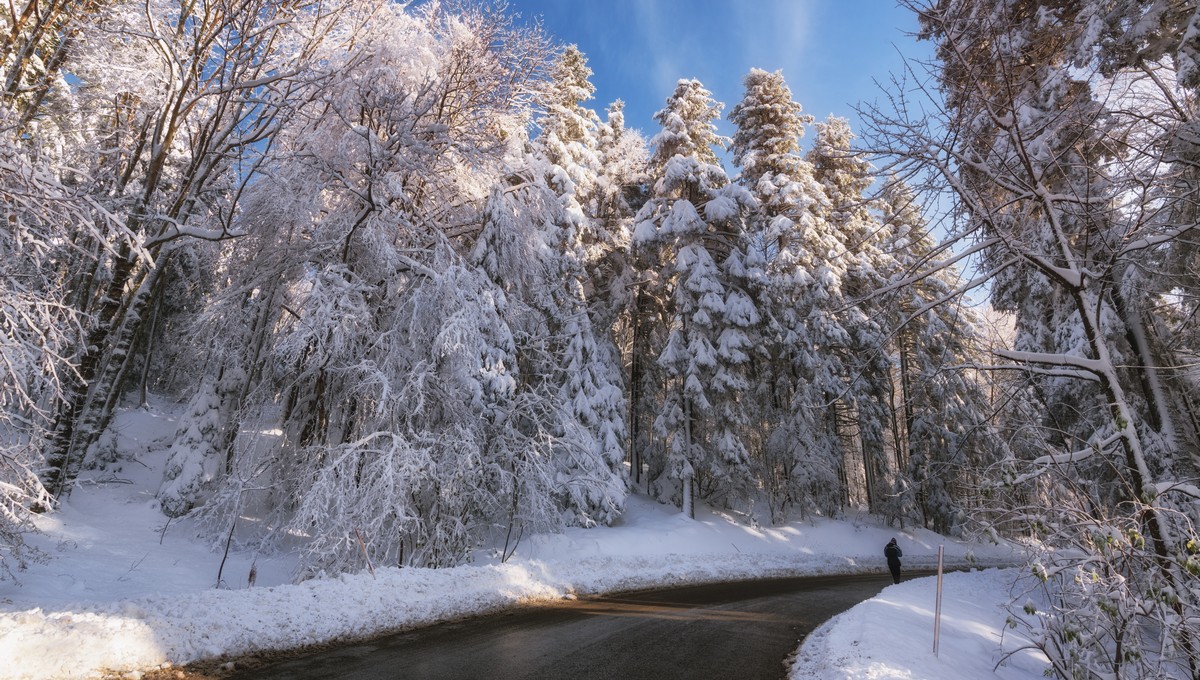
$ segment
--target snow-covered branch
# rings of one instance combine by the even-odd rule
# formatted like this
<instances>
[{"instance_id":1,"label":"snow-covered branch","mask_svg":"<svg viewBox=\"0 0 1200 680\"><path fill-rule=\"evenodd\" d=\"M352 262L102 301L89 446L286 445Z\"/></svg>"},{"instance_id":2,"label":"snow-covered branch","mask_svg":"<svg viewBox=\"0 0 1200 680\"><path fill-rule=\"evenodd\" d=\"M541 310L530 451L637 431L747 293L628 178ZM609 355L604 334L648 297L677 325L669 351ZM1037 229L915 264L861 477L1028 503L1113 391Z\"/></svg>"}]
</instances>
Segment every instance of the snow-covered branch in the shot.
<instances>
[{"instance_id":1,"label":"snow-covered branch","mask_svg":"<svg viewBox=\"0 0 1200 680\"><path fill-rule=\"evenodd\" d=\"M997 356L1027 365L1031 364L1067 367L1074 367L1090 375L1093 380L1105 371L1111 369L1106 367L1102 362L1073 355L1057 353L1025 352L1007 349L997 349L993 351Z\"/></svg>"}]
</instances>

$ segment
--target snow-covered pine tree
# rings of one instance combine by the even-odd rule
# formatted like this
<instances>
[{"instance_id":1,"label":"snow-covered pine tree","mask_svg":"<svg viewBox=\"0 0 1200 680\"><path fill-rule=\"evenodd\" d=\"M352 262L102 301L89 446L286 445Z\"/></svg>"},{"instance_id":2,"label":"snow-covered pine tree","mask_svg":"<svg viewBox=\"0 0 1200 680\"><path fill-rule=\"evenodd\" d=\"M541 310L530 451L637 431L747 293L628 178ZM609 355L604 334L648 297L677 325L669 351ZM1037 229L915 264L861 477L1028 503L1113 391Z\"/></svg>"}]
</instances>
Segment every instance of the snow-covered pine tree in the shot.
<instances>
[{"instance_id":1,"label":"snow-covered pine tree","mask_svg":"<svg viewBox=\"0 0 1200 680\"><path fill-rule=\"evenodd\" d=\"M622 513L627 490L622 463L625 456L625 397L621 389L621 375L612 364L615 353L603 351L587 313L581 285L577 280L568 278L566 289L577 304L564 310L568 313L562 332L566 338L559 374L564 382L557 396L563 419L561 424L562 440L556 448L556 465L560 471L556 495L569 523L576 525L610 524Z\"/></svg>"},{"instance_id":2,"label":"snow-covered pine tree","mask_svg":"<svg viewBox=\"0 0 1200 680\"><path fill-rule=\"evenodd\" d=\"M748 299L735 298L733 308L726 306L730 296L727 277L720 271L740 236L740 226L731 233L717 227L740 222L743 209L754 203L748 192L729 184L714 152L728 143L717 134L714 122L722 107L697 80L681 80L664 108L654 116L664 128L652 139L651 176L655 183L652 196L637 215L633 246L643 270L644 295L660 303L665 344L656 354L663 373L663 399L655 425L666 444L665 457L651 467L656 495L680 504L685 514L694 514L694 490L722 499L744 485L730 480L749 478L749 465L734 406L721 404L723 400L736 401L743 385L737 377L746 359L737 327L751 322ZM654 350L644 343L633 351ZM723 353L721 336L729 328ZM638 322L648 321L643 307ZM643 331L642 341L655 336ZM713 427L719 415L724 422Z\"/></svg>"},{"instance_id":3,"label":"snow-covered pine tree","mask_svg":"<svg viewBox=\"0 0 1200 680\"><path fill-rule=\"evenodd\" d=\"M666 345L657 358L666 378L665 401L654 426L667 443L667 453L662 477L655 480L661 497L668 497L679 505L686 516L694 517L694 495L697 473L710 456L704 423L711 422L713 406L707 397L717 366L714 318L722 314L724 290L719 279L716 263L700 242L707 227L690 201L679 199L674 202L669 213L658 227L660 234L669 234L676 249L666 270L671 324Z\"/></svg>"},{"instance_id":4,"label":"snow-covered pine tree","mask_svg":"<svg viewBox=\"0 0 1200 680\"><path fill-rule=\"evenodd\" d=\"M864 154L852 148L854 136L847 120L832 115L823 123L817 123L817 139L808 157L814 168L814 178L822 185L827 202L820 205L818 216L837 241L837 250L828 257L838 260L842 275L839 289L843 304L837 313L849 343L831 350L844 353L845 386L832 402L836 428L843 440L844 472L849 501L882 513L890 491L893 467L888 464L886 434L890 426L888 402L891 368L886 348L885 324L881 322L889 312L888 301L873 294L883 286L894 267L887 254L879 250L880 226L867 193L875 176Z\"/></svg>"},{"instance_id":5,"label":"snow-covered pine tree","mask_svg":"<svg viewBox=\"0 0 1200 680\"><path fill-rule=\"evenodd\" d=\"M564 215L546 216L567 230L563 241L590 274L608 254L612 240L596 232L600 224L596 219L599 189L600 160L598 154L597 132L601 124L595 112L583 105L594 93L585 56L573 45L568 45L556 58L549 74L544 115L536 120L541 132L533 142L535 152L546 162L535 169L528 161L526 174L537 175L559 197Z\"/></svg>"},{"instance_id":6,"label":"snow-covered pine tree","mask_svg":"<svg viewBox=\"0 0 1200 680\"><path fill-rule=\"evenodd\" d=\"M992 405L978 366L986 363L980 317L958 291L965 282L953 266L926 272L938 253L914 194L901 179L892 177L885 184L880 198L884 239L880 247L896 261L892 284L901 283L894 298L899 326L891 330L890 352L895 356L892 420L895 466L899 475L893 493L896 499L887 513L902 520L915 516L926 527L944 534L960 534L970 512L982 509L980 491L985 482L984 472L1007 456L1007 448L991 423Z\"/></svg>"},{"instance_id":7,"label":"snow-covered pine tree","mask_svg":"<svg viewBox=\"0 0 1200 680\"><path fill-rule=\"evenodd\" d=\"M840 427L838 399L843 395L849 371L847 356L851 338L843 324L845 261L842 239L823 216L828 210L824 188L814 179L812 165L807 159L794 157L795 149L770 163L789 170L772 175L771 181L757 183L761 204L769 214L778 211L767 224L763 240L767 259L765 281L767 315L773 347L772 354L778 369L773 371L768 395L778 415L766 443L764 481L771 496L773 518L780 519L790 505L803 513L816 512L832 516L842 511L847 501L844 440ZM778 84L759 96L788 97ZM768 144L754 158L757 166L766 167ZM802 129L803 120L780 120L793 130ZM747 132L745 153L749 153L757 136ZM798 113L795 109L776 102L774 111ZM738 118L749 117L751 106Z\"/></svg>"},{"instance_id":8,"label":"snow-covered pine tree","mask_svg":"<svg viewBox=\"0 0 1200 680\"><path fill-rule=\"evenodd\" d=\"M781 521L788 506L835 511L841 504L835 456L836 443L824 433L832 431L823 422L826 412L821 406L836 389L834 382L819 381L842 374L835 353L813 351L830 343L817 337L824 325L814 323L824 317L830 324L837 304L836 292L825 288L838 285L840 273L828 269L827 258L837 251L836 241L816 215L826 200L823 187L814 179L812 164L800 154L800 141L811 118L803 114L781 74L754 69L744 79L745 95L728 116L736 127L732 147L734 163L742 170L737 181L756 198L758 206L749 216L745 233L747 289L755 291L764 325L757 344L762 354L752 367L752 409L757 412L757 425L750 430L763 439L760 478L769 500L773 521Z\"/></svg>"}]
</instances>

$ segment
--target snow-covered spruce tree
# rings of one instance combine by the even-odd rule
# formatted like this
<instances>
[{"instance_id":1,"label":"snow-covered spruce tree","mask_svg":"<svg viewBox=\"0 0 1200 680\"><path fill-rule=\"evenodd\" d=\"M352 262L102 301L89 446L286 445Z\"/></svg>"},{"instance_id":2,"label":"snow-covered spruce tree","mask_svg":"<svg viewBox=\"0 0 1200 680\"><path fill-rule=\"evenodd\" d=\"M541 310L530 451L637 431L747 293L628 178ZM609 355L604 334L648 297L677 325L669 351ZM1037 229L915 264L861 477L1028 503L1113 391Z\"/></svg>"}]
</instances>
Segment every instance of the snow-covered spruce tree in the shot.
<instances>
[{"instance_id":1,"label":"snow-covered spruce tree","mask_svg":"<svg viewBox=\"0 0 1200 680\"><path fill-rule=\"evenodd\" d=\"M516 175L527 175L533 180L511 192L493 193L490 204L509 198L513 207L507 211L523 222L512 233L495 238L497 248L517 251L505 272L488 272L500 280L522 277L539 291L526 302L543 317L530 326L531 333L547 334L553 346L545 373L549 385L559 385L555 396L563 419L559 427L563 436L556 449L562 505L569 522L586 525L611 522L620 512L625 496L621 472L626 434L620 356L614 337L616 315L626 293L611 280L623 264L627 229L624 221L600 215L604 192L597 134L602 126L596 114L582 105L594 92L584 55L570 45L557 57L547 85L547 113L537 121L542 130L534 145L535 154ZM537 238L539 247L522 250L511 246L525 243Z\"/></svg>"},{"instance_id":2,"label":"snow-covered spruce tree","mask_svg":"<svg viewBox=\"0 0 1200 680\"><path fill-rule=\"evenodd\" d=\"M800 155L799 143L805 133L805 127L813 121L792 98L792 93L780 72L771 73L753 68L743 80L745 91L743 98L730 112L728 119L736 127L731 146L734 164L740 169L739 181L751 191L760 204L750 219L753 230L771 238L763 247L781 253L792 247L812 223L812 216L820 202L821 189L812 176L812 165ZM780 227L772 226L781 215L789 224L780 221ZM789 230L776 234L770 231L785 229Z\"/></svg>"},{"instance_id":3,"label":"snow-covered spruce tree","mask_svg":"<svg viewBox=\"0 0 1200 680\"><path fill-rule=\"evenodd\" d=\"M758 411L758 430L765 439L760 474L775 522L783 519L789 507L834 514L844 505L844 484L840 478L841 447L827 403L842 390L842 357L828 348L840 345L845 334L836 315L841 304L842 261L833 258L842 250L836 236L818 216L826 202L824 189L814 178L812 164L800 154L799 143L811 118L803 114L781 75L755 69L745 77L746 96L732 109L729 120L737 126L732 147L734 163L742 170L738 181L754 195L759 207L748 216L747 245L763 263L757 300L763 315L766 357L759 358L753 380L758 386L752 402Z\"/></svg>"},{"instance_id":4,"label":"snow-covered spruce tree","mask_svg":"<svg viewBox=\"0 0 1200 680\"><path fill-rule=\"evenodd\" d=\"M646 197L648 155L645 138L637 131L625 127L622 101L618 100L607 109L607 118L597 131L597 150L600 162L595 198L585 211L593 221L593 229L604 244L604 256L592 270L592 292L594 318L606 327L618 322L617 317L624 314L631 303L630 285L638 276L628 262L633 219Z\"/></svg>"},{"instance_id":5,"label":"snow-covered spruce tree","mask_svg":"<svg viewBox=\"0 0 1200 680\"><path fill-rule=\"evenodd\" d=\"M656 495L680 504L685 514L694 514L694 490L728 503L748 488L751 473L736 402L745 386L740 376L746 357L741 327L758 322L747 295L732 290L721 268L739 243L742 210L754 200L743 188L729 184L713 150L728 143L716 133L714 122L722 108L697 80L681 80L664 108L654 116L664 129L652 140L651 174L655 181L652 197L639 212L633 237L635 254L645 268L644 284L662 306L666 343L657 353L663 377L663 399L654 427L665 440L666 454L660 465L651 464Z\"/></svg>"},{"instance_id":6,"label":"snow-covered spruce tree","mask_svg":"<svg viewBox=\"0 0 1200 680\"><path fill-rule=\"evenodd\" d=\"M548 179L549 185L565 200L564 207L594 215L600 160L597 154L597 132L601 122L595 112L585 107L583 103L592 98L595 89L589 79L592 73L583 54L573 45L568 45L557 57L550 71L545 98L546 113L536 121L541 130L534 143L538 151L553 167L553 173ZM590 224L584 222L579 225L583 230L577 238L589 249L596 249L596 260L602 253L598 237L590 233Z\"/></svg>"},{"instance_id":7,"label":"snow-covered spruce tree","mask_svg":"<svg viewBox=\"0 0 1200 680\"><path fill-rule=\"evenodd\" d=\"M221 432L220 402L215 385L210 381L205 381L192 398L175 434L163 472L163 482L157 494L163 513L170 517L177 517L185 514L197 504L204 485L210 483L217 477L223 461L222 452L216 449L220 442Z\"/></svg>"},{"instance_id":8,"label":"snow-covered spruce tree","mask_svg":"<svg viewBox=\"0 0 1200 680\"><path fill-rule=\"evenodd\" d=\"M818 217L835 237L839 248L828 256L838 260L842 274L839 288L843 305L837 314L848 337L845 345L828 348L842 354L846 382L842 391L831 400L836 429L843 442L843 471L849 503L864 505L881 514L896 514L890 506L892 466L888 462L886 435L890 425L888 403L891 369L886 347L885 319L890 311L887 300L873 293L882 287L895 265L879 247L881 232L868 192L875 175L864 154L852 148L854 136L846 120L833 116L817 126L817 139L808 157L814 168L814 177L823 187L827 201L819 206Z\"/></svg>"},{"instance_id":9,"label":"snow-covered spruce tree","mask_svg":"<svg viewBox=\"0 0 1200 680\"><path fill-rule=\"evenodd\" d=\"M1017 345L995 353L1010 369L1023 371L1041 402L1039 422L1023 424L1042 435L1033 460L1011 460L1008 484L1034 490L1013 496L1036 502L1012 508L1020 531L1031 531L1051 547L1036 565L1054 604L1035 639L1061 677L1199 677L1196 578L1196 431L1187 392L1191 388L1172 340L1161 335L1161 310L1179 305L1170 277L1147 273L1196 231L1189 194L1195 189L1189 156L1194 150L1193 26L1195 12L1158 3L1066 4L964 0L929 5L911 3L938 49L934 73L946 107L942 116L918 119L875 110L875 123L887 133L879 146L906 159L951 190L959 217L953 239L979 239L972 251L986 254L978 281L991 280L994 305L1016 316Z\"/></svg>"},{"instance_id":10,"label":"snow-covered spruce tree","mask_svg":"<svg viewBox=\"0 0 1200 680\"><path fill-rule=\"evenodd\" d=\"M567 343L561 354L559 375L563 381L558 397L561 419L561 440L556 443L555 462L560 472L557 480L556 495L569 523L586 526L612 523L622 512L627 489L622 465L626 435L624 412L625 402L618 365L612 365L616 354L602 349L586 310L580 280L567 278L567 289L576 304L563 310L569 313L562 328Z\"/></svg>"},{"instance_id":11,"label":"snow-covered spruce tree","mask_svg":"<svg viewBox=\"0 0 1200 680\"><path fill-rule=\"evenodd\" d=\"M573 45L568 45L556 58L550 71L544 94L546 113L535 120L541 132L533 143L534 151L543 162L536 166L526 160L522 173L535 176L559 197L561 214L545 216L566 230L562 239L554 239L571 249L573 257L579 257L589 277L612 248L611 239L596 231L603 224L596 220L599 189L600 162L597 135L601 124L595 112L583 105L594 93L585 56Z\"/></svg>"},{"instance_id":12,"label":"snow-covered spruce tree","mask_svg":"<svg viewBox=\"0 0 1200 680\"><path fill-rule=\"evenodd\" d=\"M593 217L595 230L606 245L606 255L592 271L589 309L594 332L600 343L600 350L610 352L610 365L630 366L624 383L628 412L626 423L630 483L639 484L643 473L642 448L636 443L645 439L638 430L641 423L635 411L640 400L636 395L645 376L643 368L647 358L633 351L635 337L643 337L635 327L641 316L633 311L645 302L645 295L632 261L630 248L633 218L644 194L647 158L646 141L639 132L625 127L622 101L618 100L608 107L606 119L596 134L601 173L597 178L598 183Z\"/></svg>"},{"instance_id":13,"label":"snow-covered spruce tree","mask_svg":"<svg viewBox=\"0 0 1200 680\"><path fill-rule=\"evenodd\" d=\"M607 231L617 240L624 233L624 245L628 245L628 224L623 230L614 227L633 215L640 206L644 193L648 155L646 141L638 131L625 127L624 102L616 99L607 109L607 117L597 132L597 141L601 172L599 182L595 215L609 225Z\"/></svg>"},{"instance_id":14,"label":"snow-covered spruce tree","mask_svg":"<svg viewBox=\"0 0 1200 680\"><path fill-rule=\"evenodd\" d=\"M761 431L756 429L753 395L756 376L752 361L763 356L763 316L759 310L763 260L752 235L743 230L745 218L755 204L749 193L741 193L739 185L732 185L705 205L705 213L713 227L727 239L729 250L721 267L726 289L716 348L719 365L712 383L717 396L713 426L715 456L719 462L714 468L711 493L704 494L712 502L747 512L753 524L759 521L753 509L760 490L759 464L764 437Z\"/></svg>"},{"instance_id":15,"label":"snow-covered spruce tree","mask_svg":"<svg viewBox=\"0 0 1200 680\"><path fill-rule=\"evenodd\" d=\"M894 297L899 325L891 331L890 353L895 356L895 375L891 406L896 468L899 474L895 491L897 504L893 511L903 520L914 518L926 527L943 534L959 534L971 511L980 509L980 490L985 482L983 472L1005 456L1007 448L991 423L992 409L985 383L976 366L984 363L981 319L959 292L963 280L954 266L926 271L938 252L914 194L901 179L890 177L881 194L884 241L880 247L897 262L892 284L899 294Z\"/></svg>"},{"instance_id":16,"label":"snow-covered spruce tree","mask_svg":"<svg viewBox=\"0 0 1200 680\"><path fill-rule=\"evenodd\" d=\"M638 132L625 130L618 103L606 123L601 123L596 113L583 105L594 93L585 57L575 46L568 46L558 55L546 86L546 114L535 122L542 130L535 142L535 151L550 164L542 174L547 185L559 195L564 215L554 218L565 229L559 250L583 268L577 275L598 352L607 356L616 385L620 383L620 355L615 336L619 319L628 306L630 277L627 257L631 212L624 200L624 189L638 180L645 160L644 143Z\"/></svg>"}]
</instances>

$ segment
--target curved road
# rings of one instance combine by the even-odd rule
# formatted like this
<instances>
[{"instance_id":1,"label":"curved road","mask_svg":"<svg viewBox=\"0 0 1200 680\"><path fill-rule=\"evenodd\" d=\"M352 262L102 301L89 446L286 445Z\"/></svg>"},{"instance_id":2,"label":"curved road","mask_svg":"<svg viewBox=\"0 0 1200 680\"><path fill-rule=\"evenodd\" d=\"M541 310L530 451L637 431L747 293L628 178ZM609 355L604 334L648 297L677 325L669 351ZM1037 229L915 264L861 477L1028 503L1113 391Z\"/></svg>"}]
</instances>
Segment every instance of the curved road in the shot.
<instances>
[{"instance_id":1,"label":"curved road","mask_svg":"<svg viewBox=\"0 0 1200 680\"><path fill-rule=\"evenodd\" d=\"M497 680L514 679L638 679L693 678L720 679L783 678L786 674L784 662L805 635L830 617L874 595L891 582L890 576L873 574L792 578L696 586L559 602L519 608L506 613L428 627L247 668L230 677L248 680L301 680L433 678Z\"/></svg>"}]
</instances>

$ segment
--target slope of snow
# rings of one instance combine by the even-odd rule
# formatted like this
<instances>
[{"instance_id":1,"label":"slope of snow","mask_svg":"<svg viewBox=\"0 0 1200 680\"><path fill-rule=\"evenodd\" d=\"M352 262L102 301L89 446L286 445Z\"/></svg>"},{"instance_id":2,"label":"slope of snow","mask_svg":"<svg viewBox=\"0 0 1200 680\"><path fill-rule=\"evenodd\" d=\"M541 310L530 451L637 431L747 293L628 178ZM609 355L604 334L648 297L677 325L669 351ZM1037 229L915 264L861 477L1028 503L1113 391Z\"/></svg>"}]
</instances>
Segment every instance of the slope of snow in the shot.
<instances>
[{"instance_id":1,"label":"slope of snow","mask_svg":"<svg viewBox=\"0 0 1200 680\"><path fill-rule=\"evenodd\" d=\"M1044 655L1029 648L1029 640L1016 629L1005 629L1003 624L1009 614L1003 609L1010 592L1022 590L1018 570L990 570L948 574L944 578L937 654L933 650L936 601L936 577L926 577L887 587L880 594L823 624L806 638L793 663L790 677L794 680L817 678L824 680L908 680L949 678L1001 678L1005 680L1041 679L1049 663Z\"/></svg>"},{"instance_id":2,"label":"slope of snow","mask_svg":"<svg viewBox=\"0 0 1200 680\"><path fill-rule=\"evenodd\" d=\"M883 571L882 545L896 535L905 553L905 568L934 566L938 545L944 546L950 565L1010 563L1019 559L1007 546L961 544L923 530L896 531L872 519L799 521L775 528L751 528L726 515L698 509L696 521L635 494L618 525L528 538L506 564L480 555L476 563L451 569L377 568L375 572L289 584L293 558L230 552L198 542L186 518L168 524L153 499L174 422L160 413L133 410L117 420L120 447L137 458L89 474L57 513L40 519L43 534L29 539L50 557L20 574L20 584L0 580L0 679L99 677L105 670L128 671L183 664L201 659L362 637L390 630L497 610L525 601L683 584L771 576ZM814 633L798 655L796 677L855 677L888 678L987 677L999 656L1010 572L996 570L948 575L941 656L931 662L916 641L932 607L930 579L918 579L890 588ZM997 678L1037 678L1046 664L1022 655ZM247 576L253 563L257 578L252 586Z\"/></svg>"}]
</instances>

